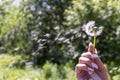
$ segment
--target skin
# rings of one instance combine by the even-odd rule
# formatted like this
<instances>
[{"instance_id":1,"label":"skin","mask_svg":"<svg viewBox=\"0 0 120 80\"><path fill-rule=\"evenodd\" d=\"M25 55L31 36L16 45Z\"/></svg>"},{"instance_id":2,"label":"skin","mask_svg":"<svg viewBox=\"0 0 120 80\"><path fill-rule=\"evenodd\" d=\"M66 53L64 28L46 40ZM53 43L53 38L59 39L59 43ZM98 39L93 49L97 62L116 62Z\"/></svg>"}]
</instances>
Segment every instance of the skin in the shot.
<instances>
[{"instance_id":1,"label":"skin","mask_svg":"<svg viewBox=\"0 0 120 80\"><path fill-rule=\"evenodd\" d=\"M109 80L108 77L108 75L107 70L97 54L97 51L94 52L93 50L95 49L93 49L94 47L92 43L90 43L88 48L88 52L84 53L83 53L79 59L78 63L75 68L76 76L78 80ZM94 65L91 64L94 63ZM94 54L94 58L93 56Z\"/></svg>"}]
</instances>

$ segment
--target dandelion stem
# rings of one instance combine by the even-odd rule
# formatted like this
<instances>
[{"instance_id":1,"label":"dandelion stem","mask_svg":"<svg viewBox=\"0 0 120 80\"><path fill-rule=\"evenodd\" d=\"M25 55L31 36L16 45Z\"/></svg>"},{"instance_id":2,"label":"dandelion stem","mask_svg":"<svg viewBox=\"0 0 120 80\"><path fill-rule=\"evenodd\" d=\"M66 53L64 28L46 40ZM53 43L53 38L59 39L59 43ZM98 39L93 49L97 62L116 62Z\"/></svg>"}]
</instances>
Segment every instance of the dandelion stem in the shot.
<instances>
[{"instance_id":1,"label":"dandelion stem","mask_svg":"<svg viewBox=\"0 0 120 80\"><path fill-rule=\"evenodd\" d=\"M94 50L92 51L95 51L96 41L96 32L94 32L94 49L93 47Z\"/></svg>"},{"instance_id":2,"label":"dandelion stem","mask_svg":"<svg viewBox=\"0 0 120 80\"><path fill-rule=\"evenodd\" d=\"M96 43L96 31L94 31L94 40L93 44L94 42L93 46L94 44L93 53L95 53L95 49ZM94 67L91 68L94 70ZM93 58L92 61L93 62L94 62Z\"/></svg>"}]
</instances>

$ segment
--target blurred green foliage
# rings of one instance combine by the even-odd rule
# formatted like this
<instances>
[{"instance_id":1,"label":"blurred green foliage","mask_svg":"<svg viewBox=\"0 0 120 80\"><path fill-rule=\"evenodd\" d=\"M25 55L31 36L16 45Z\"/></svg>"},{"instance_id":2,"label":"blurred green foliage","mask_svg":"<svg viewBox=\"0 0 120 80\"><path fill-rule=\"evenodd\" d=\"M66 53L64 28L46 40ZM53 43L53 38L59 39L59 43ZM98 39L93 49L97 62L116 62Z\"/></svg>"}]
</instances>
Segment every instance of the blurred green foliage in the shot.
<instances>
[{"instance_id":1,"label":"blurred green foliage","mask_svg":"<svg viewBox=\"0 0 120 80\"><path fill-rule=\"evenodd\" d=\"M81 26L91 20L96 21L97 26L104 26L104 28L103 32L101 36L97 37L97 48L100 56L103 61L107 65L110 75L111 79L114 75L120 73L119 68L119 63L120 59L119 55L120 46L119 48L120 42L120 10L120 0L65 0L23 0L19 2L20 6L13 4L14 0L3 0L5 1L0 0L0 43L2 47L4 47L7 52L7 53L28 55L29 56L29 60L34 62L36 64L43 64L47 61L53 62L59 64L66 64L69 60L73 60L74 61L73 65L77 64L77 60L81 53L86 51L87 50L87 46L91 41L92 43L92 38L86 35L82 30Z\"/></svg>"},{"instance_id":2,"label":"blurred green foliage","mask_svg":"<svg viewBox=\"0 0 120 80\"><path fill-rule=\"evenodd\" d=\"M71 64L72 66L72 61L70 61L64 65L59 66L56 64L50 63L49 61L45 61L47 62L43 65L43 67L38 66L30 67L24 66L24 68L20 68L15 65L14 64L16 64L20 65L22 63L18 63L20 62L18 61L23 59L21 55L7 55L4 54L0 55L0 64L1 62L0 67L0 80L76 80L76 78L74 74L74 70L72 70L73 65L72 67ZM11 64L13 64L12 67L11 68Z\"/></svg>"}]
</instances>

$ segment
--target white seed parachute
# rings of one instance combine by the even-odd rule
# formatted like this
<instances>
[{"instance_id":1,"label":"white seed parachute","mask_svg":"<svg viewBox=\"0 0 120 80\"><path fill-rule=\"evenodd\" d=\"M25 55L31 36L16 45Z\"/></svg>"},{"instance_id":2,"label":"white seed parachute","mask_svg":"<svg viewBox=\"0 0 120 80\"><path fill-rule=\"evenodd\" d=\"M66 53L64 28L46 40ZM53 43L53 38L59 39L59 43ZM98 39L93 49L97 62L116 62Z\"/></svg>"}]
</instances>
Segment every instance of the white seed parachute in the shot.
<instances>
[{"instance_id":1,"label":"white seed parachute","mask_svg":"<svg viewBox=\"0 0 120 80\"><path fill-rule=\"evenodd\" d=\"M103 29L103 27L102 26L98 27L96 27L95 22L96 21L89 21L88 23L82 26L82 28L86 33L86 34L90 36L94 36L94 35L98 36L102 33Z\"/></svg>"}]
</instances>

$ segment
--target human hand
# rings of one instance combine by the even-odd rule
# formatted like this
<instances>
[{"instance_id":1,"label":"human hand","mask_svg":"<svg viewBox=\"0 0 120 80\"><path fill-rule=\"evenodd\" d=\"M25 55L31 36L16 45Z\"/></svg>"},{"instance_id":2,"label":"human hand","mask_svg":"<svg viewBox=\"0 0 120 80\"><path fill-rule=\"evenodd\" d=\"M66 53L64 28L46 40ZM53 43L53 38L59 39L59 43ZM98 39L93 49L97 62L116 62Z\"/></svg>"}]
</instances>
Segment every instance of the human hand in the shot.
<instances>
[{"instance_id":1,"label":"human hand","mask_svg":"<svg viewBox=\"0 0 120 80\"><path fill-rule=\"evenodd\" d=\"M78 80L109 80L108 77L108 75L107 70L97 54L97 51L94 52L96 53L93 53L94 51L93 52L94 48L93 50L94 47L92 43L90 43L88 48L88 52L82 54L80 58L79 57L79 61L75 68L76 76Z\"/></svg>"}]
</instances>

